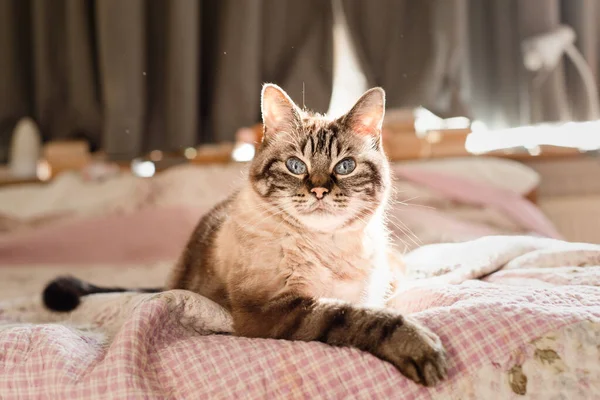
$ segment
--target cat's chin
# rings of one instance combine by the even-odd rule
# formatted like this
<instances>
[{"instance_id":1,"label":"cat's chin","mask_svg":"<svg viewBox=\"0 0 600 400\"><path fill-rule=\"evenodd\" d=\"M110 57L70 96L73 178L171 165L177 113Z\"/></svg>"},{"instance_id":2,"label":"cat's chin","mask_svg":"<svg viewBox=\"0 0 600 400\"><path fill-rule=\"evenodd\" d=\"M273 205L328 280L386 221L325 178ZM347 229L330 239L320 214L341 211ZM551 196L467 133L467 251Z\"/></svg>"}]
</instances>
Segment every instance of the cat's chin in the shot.
<instances>
[{"instance_id":1,"label":"cat's chin","mask_svg":"<svg viewBox=\"0 0 600 400\"><path fill-rule=\"evenodd\" d=\"M338 214L337 215L329 212L317 210L317 211L308 214L304 214L298 217L299 221L309 229L320 232L333 232L343 227L347 223L348 218Z\"/></svg>"}]
</instances>

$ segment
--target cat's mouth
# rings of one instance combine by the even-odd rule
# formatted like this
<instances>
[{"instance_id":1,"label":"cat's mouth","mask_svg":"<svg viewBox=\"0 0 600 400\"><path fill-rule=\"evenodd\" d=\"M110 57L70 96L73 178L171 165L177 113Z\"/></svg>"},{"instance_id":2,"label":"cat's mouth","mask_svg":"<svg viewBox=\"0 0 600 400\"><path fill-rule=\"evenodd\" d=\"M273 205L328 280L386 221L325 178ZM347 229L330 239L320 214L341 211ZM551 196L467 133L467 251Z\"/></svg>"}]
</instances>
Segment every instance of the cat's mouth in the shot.
<instances>
[{"instance_id":1,"label":"cat's mouth","mask_svg":"<svg viewBox=\"0 0 600 400\"><path fill-rule=\"evenodd\" d=\"M324 201L320 200L322 201L316 201L309 206L304 210L303 209L303 214L327 214L332 212L333 210L331 206Z\"/></svg>"}]
</instances>

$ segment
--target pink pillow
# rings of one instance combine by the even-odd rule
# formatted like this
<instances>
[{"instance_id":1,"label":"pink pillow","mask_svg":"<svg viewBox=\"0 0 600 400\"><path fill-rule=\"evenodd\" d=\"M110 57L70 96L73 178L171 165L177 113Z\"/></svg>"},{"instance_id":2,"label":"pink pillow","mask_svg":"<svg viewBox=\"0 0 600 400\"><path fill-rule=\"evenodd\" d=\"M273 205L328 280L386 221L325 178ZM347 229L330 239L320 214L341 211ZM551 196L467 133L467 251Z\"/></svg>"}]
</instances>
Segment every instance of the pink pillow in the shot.
<instances>
[{"instance_id":1,"label":"pink pillow","mask_svg":"<svg viewBox=\"0 0 600 400\"><path fill-rule=\"evenodd\" d=\"M47 225L25 232L3 235L0 239L0 266L15 264L127 264L135 264L171 260L175 260L184 247L191 233L205 210L186 207L164 207L166 208L145 209L128 214L97 217L72 219Z\"/></svg>"}]
</instances>

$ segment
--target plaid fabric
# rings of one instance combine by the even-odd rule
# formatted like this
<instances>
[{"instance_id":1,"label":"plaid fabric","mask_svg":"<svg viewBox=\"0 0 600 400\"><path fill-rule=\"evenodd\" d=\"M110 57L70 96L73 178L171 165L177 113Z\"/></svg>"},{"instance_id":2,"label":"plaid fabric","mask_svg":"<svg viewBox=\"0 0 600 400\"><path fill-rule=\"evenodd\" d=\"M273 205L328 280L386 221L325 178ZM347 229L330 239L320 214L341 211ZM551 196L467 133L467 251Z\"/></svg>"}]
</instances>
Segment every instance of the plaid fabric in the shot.
<instances>
[{"instance_id":1,"label":"plaid fabric","mask_svg":"<svg viewBox=\"0 0 600 400\"><path fill-rule=\"evenodd\" d=\"M521 286L515 278L519 268L513 268L505 283L500 275L492 282L470 280L458 285L436 284L415 287L404 292L396 305L404 312L410 313L440 335L450 355L450 379L436 388L423 388L406 379L390 365L356 349L331 347L323 344L240 338L223 335L200 335L182 325L182 313L190 312L189 308L174 307L168 295L143 295L143 300L133 304L108 346L92 325L88 331L70 328L68 323L54 324L12 324L15 314L5 306L0 317L0 392L0 399L168 399L325 399L428 398L451 399L520 398L524 391L528 398L589 398L600 389L600 367L597 362L600 343L600 288L577 281L577 267L568 272L563 268L556 268L560 284L554 285L540 279L553 274L553 268L539 267L546 272L529 279L529 270L524 269L521 277L526 284ZM92 323L102 324L103 318L91 318Z\"/></svg>"},{"instance_id":2,"label":"plaid fabric","mask_svg":"<svg viewBox=\"0 0 600 400\"><path fill-rule=\"evenodd\" d=\"M101 340L58 324L16 326L4 329L0 336L0 398L5 399L30 398L57 399L111 398L115 399L152 398L210 399L227 398L243 399L393 398L468 398L466 393L460 393L461 380L468 380L482 367L494 366L499 378L497 384L506 385L505 373L513 367L510 354L548 332L582 320L600 321L600 288L582 286L536 289L474 282L442 289L420 289L411 294L406 305L418 309L423 297L435 298L435 305L414 314L440 335L448 350L451 362L450 381L437 388L426 389L407 380L388 364L355 349L334 348L322 344L239 338L218 335L198 336L180 328L164 302L158 298L142 304L133 312L107 349ZM479 388L471 397L476 398L490 388Z\"/></svg>"}]
</instances>

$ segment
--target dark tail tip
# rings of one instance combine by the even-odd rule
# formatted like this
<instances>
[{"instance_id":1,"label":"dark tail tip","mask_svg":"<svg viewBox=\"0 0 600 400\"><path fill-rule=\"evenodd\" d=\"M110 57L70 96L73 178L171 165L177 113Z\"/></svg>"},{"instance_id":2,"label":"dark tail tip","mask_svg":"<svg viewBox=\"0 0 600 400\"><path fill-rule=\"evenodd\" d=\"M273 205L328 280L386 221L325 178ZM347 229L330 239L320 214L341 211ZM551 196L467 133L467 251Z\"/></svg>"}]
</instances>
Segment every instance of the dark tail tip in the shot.
<instances>
[{"instance_id":1,"label":"dark tail tip","mask_svg":"<svg viewBox=\"0 0 600 400\"><path fill-rule=\"evenodd\" d=\"M85 285L83 282L75 278L66 276L57 278L50 282L43 291L43 302L46 307L51 310L61 312L68 312L74 310L80 303L80 297L86 294Z\"/></svg>"}]
</instances>

